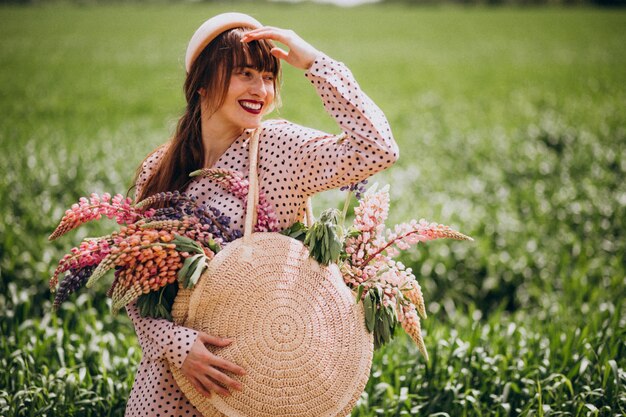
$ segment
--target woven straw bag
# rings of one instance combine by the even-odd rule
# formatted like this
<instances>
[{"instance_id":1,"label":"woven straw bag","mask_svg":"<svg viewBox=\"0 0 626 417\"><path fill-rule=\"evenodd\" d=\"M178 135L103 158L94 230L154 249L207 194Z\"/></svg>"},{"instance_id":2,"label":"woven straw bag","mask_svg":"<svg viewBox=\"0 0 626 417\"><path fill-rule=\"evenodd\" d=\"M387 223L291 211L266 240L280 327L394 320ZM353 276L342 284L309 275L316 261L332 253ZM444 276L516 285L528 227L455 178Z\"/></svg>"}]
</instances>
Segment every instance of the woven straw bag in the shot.
<instances>
[{"instance_id":1,"label":"woven straw bag","mask_svg":"<svg viewBox=\"0 0 626 417\"><path fill-rule=\"evenodd\" d=\"M237 417L332 417L349 415L365 386L370 373L373 351L373 337L366 329L362 303L356 303L354 294L347 288L337 265L322 266L310 257L308 249L299 241L278 233L252 233L258 198L257 170L258 128L250 140L250 186L243 237L230 243L214 257L193 290L180 289L172 309L175 323L217 336L234 338L235 342L224 348L209 346L210 351L243 367L248 372L244 377L234 376L243 386L242 391L232 391L228 398L214 394L208 398L199 393L176 366L170 366L180 388L195 407L206 417L222 416Z\"/></svg>"}]
</instances>

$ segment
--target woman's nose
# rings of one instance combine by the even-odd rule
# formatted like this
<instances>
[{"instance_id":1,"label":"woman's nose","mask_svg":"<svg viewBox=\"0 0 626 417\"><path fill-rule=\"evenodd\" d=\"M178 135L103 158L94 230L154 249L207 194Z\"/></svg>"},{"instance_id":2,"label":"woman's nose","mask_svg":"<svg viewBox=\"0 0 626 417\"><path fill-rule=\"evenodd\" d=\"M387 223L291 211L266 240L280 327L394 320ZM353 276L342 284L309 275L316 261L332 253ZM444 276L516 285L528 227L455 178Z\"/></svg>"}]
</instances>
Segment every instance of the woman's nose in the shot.
<instances>
[{"instance_id":1,"label":"woman's nose","mask_svg":"<svg viewBox=\"0 0 626 417\"><path fill-rule=\"evenodd\" d=\"M263 78L259 76L260 77L255 77L253 81L251 82L250 91L252 94L257 95L264 98L267 93L267 89L265 84Z\"/></svg>"}]
</instances>

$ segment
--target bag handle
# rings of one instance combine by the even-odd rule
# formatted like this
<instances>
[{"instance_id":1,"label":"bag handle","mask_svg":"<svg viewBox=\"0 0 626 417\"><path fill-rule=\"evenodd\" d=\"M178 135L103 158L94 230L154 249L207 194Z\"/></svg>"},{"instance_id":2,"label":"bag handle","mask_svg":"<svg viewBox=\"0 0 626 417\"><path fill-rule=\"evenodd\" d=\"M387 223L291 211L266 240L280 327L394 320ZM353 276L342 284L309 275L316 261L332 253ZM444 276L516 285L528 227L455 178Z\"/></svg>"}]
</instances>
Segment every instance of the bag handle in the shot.
<instances>
[{"instance_id":1,"label":"bag handle","mask_svg":"<svg viewBox=\"0 0 626 417\"><path fill-rule=\"evenodd\" d=\"M253 226L257 220L257 209L259 196L258 175L258 153L259 137L261 129L260 126L252 133L249 144L249 187L247 199L246 212L244 227L244 242L248 243L253 230ZM306 221L307 225L311 226L314 222L311 199L312 198L308 197L305 204Z\"/></svg>"}]
</instances>

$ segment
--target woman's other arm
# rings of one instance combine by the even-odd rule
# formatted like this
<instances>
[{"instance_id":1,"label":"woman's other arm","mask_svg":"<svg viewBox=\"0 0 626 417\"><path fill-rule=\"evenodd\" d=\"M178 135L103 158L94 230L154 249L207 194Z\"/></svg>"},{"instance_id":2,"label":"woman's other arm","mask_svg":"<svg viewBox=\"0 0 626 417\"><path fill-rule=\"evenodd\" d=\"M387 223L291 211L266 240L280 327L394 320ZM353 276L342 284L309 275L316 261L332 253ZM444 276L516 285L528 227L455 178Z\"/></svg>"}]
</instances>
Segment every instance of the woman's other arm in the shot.
<instances>
[{"instance_id":1,"label":"woman's other arm","mask_svg":"<svg viewBox=\"0 0 626 417\"><path fill-rule=\"evenodd\" d=\"M348 68L343 64L330 58L314 48L292 31L271 27L265 27L249 32L242 41L269 39L280 41L289 48L288 52L276 47L272 50L273 54L294 66L306 70L305 75L315 87L327 111L337 122L343 133L339 135L332 135L288 123L272 124L268 132L263 132L267 140L273 135L279 138L279 143L288 150L289 161L282 161L285 166L292 167L291 172L294 180L304 197L318 192L360 181L392 165L398 159L399 151L384 113L361 89Z\"/></svg>"}]
</instances>

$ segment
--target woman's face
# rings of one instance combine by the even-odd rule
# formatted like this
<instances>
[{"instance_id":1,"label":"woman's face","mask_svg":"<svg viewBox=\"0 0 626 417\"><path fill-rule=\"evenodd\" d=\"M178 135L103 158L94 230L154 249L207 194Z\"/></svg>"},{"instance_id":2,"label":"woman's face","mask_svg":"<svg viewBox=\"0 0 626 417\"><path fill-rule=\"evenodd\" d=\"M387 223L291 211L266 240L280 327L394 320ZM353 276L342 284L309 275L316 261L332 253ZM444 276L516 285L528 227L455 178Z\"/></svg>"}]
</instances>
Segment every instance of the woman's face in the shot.
<instances>
[{"instance_id":1,"label":"woman's face","mask_svg":"<svg viewBox=\"0 0 626 417\"><path fill-rule=\"evenodd\" d=\"M274 85L274 75L270 72L260 71L250 67L243 67L234 69L223 105L211 116L212 121L223 123L226 129L243 129L260 127L262 115L271 111L275 96Z\"/></svg>"}]
</instances>

